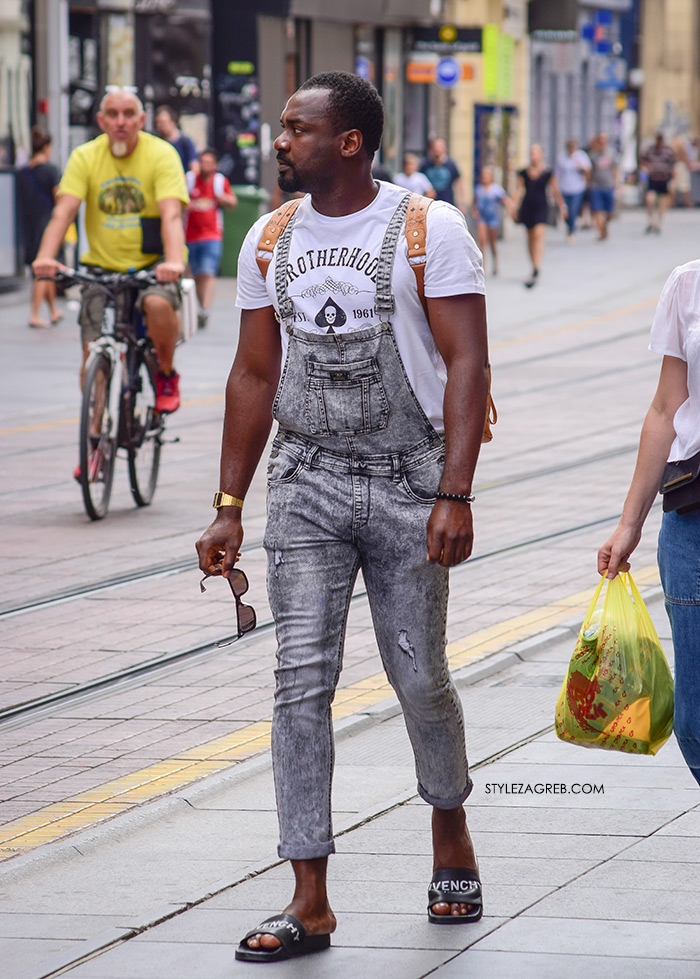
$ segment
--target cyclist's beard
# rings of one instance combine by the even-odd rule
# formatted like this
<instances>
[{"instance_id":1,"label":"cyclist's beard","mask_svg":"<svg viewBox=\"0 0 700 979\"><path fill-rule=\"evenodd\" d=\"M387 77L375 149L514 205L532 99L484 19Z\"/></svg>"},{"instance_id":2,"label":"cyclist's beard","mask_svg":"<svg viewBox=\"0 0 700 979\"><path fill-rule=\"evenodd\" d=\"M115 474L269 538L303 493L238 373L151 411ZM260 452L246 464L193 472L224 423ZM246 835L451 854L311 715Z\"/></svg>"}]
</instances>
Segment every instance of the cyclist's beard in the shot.
<instances>
[{"instance_id":1,"label":"cyclist's beard","mask_svg":"<svg viewBox=\"0 0 700 979\"><path fill-rule=\"evenodd\" d=\"M125 157L128 153L128 144L123 141L116 141L111 144L110 148L112 155L118 158Z\"/></svg>"}]
</instances>

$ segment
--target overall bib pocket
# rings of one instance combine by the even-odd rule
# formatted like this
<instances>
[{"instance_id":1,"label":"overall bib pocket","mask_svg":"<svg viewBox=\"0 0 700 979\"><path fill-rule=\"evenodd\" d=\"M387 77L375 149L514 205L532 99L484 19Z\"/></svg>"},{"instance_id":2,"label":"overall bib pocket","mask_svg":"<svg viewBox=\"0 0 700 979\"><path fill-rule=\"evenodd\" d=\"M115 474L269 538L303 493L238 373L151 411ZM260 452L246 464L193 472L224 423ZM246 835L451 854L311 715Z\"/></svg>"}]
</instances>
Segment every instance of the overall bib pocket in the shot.
<instances>
[{"instance_id":1,"label":"overall bib pocket","mask_svg":"<svg viewBox=\"0 0 700 979\"><path fill-rule=\"evenodd\" d=\"M310 359L306 360L306 391L304 413L311 434L326 436L366 435L380 431L388 425L389 407L378 363L373 357L362 361L340 364L321 363Z\"/></svg>"}]
</instances>

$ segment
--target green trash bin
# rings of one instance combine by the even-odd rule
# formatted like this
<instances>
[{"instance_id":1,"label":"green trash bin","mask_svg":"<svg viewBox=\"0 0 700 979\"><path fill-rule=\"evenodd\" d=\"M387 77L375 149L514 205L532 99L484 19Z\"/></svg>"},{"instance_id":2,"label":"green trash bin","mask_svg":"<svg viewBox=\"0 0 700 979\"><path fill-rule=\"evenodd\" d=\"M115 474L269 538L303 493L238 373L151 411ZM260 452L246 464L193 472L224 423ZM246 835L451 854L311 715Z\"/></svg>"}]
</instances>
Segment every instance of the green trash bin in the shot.
<instances>
[{"instance_id":1,"label":"green trash bin","mask_svg":"<svg viewBox=\"0 0 700 979\"><path fill-rule=\"evenodd\" d=\"M221 276L233 277L237 276L237 265L239 253L246 234L255 221L265 212L269 194L265 189L250 185L236 185L231 187L239 202L234 210L224 210L223 248L220 272Z\"/></svg>"}]
</instances>

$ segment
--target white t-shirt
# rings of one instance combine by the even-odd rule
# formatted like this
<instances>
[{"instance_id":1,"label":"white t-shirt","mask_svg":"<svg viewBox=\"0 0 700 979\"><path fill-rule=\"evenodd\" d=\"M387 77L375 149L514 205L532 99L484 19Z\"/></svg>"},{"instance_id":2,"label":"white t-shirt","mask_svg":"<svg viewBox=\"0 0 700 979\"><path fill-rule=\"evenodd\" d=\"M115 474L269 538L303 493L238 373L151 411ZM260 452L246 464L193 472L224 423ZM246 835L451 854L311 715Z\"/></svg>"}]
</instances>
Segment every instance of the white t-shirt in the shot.
<instances>
[{"instance_id":1,"label":"white t-shirt","mask_svg":"<svg viewBox=\"0 0 700 979\"><path fill-rule=\"evenodd\" d=\"M571 155L564 151L557 159L555 171L559 185L560 190L562 194L576 194L581 193L585 190L587 182L586 175L591 169L591 162L588 156L583 150L577 149Z\"/></svg>"},{"instance_id":2,"label":"white t-shirt","mask_svg":"<svg viewBox=\"0 0 700 979\"><path fill-rule=\"evenodd\" d=\"M295 305L297 327L307 332L347 332L379 325L381 318L374 308L375 287L374 276L386 228L405 190L386 182L379 182L379 191L373 202L360 211L339 217L328 217L313 210L310 196L305 197L297 209L288 264L288 292ZM407 259L407 242L402 228L396 252L391 285L396 304L391 323L403 365L420 404L436 430L443 432L443 404L446 370L425 317L418 295L415 274ZM454 206L434 201L427 213L427 260L425 268L425 295L430 298L485 292L481 253L467 229L464 217ZM277 309L275 286L276 250L264 279L255 261L257 247L270 215L266 215L255 223L246 236L239 256L237 306L244 309L257 309L272 305ZM289 335L281 329L282 346L285 357Z\"/></svg>"},{"instance_id":3,"label":"white t-shirt","mask_svg":"<svg viewBox=\"0 0 700 979\"><path fill-rule=\"evenodd\" d=\"M414 193L424 195L428 192L434 189L426 175L418 170L410 175L400 172L395 175L393 179L393 183L400 187L407 189Z\"/></svg>"},{"instance_id":4,"label":"white t-shirt","mask_svg":"<svg viewBox=\"0 0 700 979\"><path fill-rule=\"evenodd\" d=\"M652 325L649 349L654 352L679 358L687 363L687 376L688 398L677 411L674 417L676 436L670 450L669 461L688 459L700 451L700 260L695 260L675 269L666 281L659 300Z\"/></svg>"}]
</instances>

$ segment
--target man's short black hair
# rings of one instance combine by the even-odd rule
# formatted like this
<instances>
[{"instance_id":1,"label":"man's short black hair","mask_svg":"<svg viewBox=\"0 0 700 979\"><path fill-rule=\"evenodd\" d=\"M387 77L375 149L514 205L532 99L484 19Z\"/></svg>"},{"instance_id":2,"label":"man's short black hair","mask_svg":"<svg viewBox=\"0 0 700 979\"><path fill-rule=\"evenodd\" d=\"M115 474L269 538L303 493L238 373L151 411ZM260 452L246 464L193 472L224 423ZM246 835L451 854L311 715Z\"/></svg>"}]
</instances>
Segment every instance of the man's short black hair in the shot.
<instances>
[{"instance_id":1,"label":"man's short black hair","mask_svg":"<svg viewBox=\"0 0 700 979\"><path fill-rule=\"evenodd\" d=\"M372 84L357 75L342 70L316 74L301 85L299 90L324 89L329 91L328 107L336 123L338 132L342 132L357 129L362 133L364 149L371 160L380 144L384 125L384 114L382 98Z\"/></svg>"}]
</instances>

